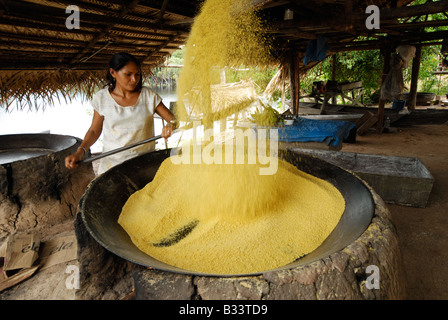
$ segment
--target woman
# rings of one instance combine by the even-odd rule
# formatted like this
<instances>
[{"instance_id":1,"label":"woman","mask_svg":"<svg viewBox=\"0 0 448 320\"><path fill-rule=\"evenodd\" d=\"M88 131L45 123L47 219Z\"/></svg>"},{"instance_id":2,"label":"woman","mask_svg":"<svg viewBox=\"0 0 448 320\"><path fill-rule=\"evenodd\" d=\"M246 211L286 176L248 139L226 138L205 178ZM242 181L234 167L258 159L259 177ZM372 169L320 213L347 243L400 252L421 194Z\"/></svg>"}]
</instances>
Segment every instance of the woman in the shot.
<instances>
[{"instance_id":1,"label":"woman","mask_svg":"<svg viewBox=\"0 0 448 320\"><path fill-rule=\"evenodd\" d=\"M110 61L106 77L108 83L108 87L101 89L93 96L92 103L94 113L91 125L77 151L65 158L65 166L70 169L78 167L77 163L83 158L87 151L98 139L103 131L103 152L144 140L155 135L153 117L154 111L168 123L162 130L162 137L168 138L175 128L175 116L163 105L161 97L148 88L142 85L141 69L138 60L133 56L127 53L119 53L114 55ZM102 158L98 170L99 174L124 161L146 152L154 150L156 142L152 142Z\"/></svg>"}]
</instances>

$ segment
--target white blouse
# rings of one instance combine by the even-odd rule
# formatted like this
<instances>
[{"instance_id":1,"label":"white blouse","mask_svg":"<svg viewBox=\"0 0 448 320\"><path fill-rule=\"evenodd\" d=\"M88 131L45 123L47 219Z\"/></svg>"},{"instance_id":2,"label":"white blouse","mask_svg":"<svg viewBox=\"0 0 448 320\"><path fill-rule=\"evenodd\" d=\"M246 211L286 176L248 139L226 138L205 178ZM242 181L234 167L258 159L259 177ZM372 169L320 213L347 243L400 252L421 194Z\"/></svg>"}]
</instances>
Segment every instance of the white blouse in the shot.
<instances>
[{"instance_id":1,"label":"white blouse","mask_svg":"<svg viewBox=\"0 0 448 320\"><path fill-rule=\"evenodd\" d=\"M109 151L118 148L147 139L154 136L154 125L153 116L156 108L162 100L159 95L147 87L142 87L136 104L132 106L121 106L114 100L107 88L99 90L94 96L92 100L92 107L102 116L104 116L103 127L103 152ZM100 159L98 173L100 174L114 166L124 161L155 149L155 142L150 142Z\"/></svg>"}]
</instances>

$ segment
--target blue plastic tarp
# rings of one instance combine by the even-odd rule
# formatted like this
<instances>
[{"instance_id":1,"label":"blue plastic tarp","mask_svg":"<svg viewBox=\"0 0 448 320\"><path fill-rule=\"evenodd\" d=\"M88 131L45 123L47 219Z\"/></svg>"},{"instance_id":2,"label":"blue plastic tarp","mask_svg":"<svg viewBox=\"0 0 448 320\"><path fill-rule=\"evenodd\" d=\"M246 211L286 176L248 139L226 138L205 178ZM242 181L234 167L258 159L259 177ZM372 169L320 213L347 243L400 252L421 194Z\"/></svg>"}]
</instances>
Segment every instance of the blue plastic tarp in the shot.
<instances>
[{"instance_id":1,"label":"blue plastic tarp","mask_svg":"<svg viewBox=\"0 0 448 320\"><path fill-rule=\"evenodd\" d=\"M297 117L292 125L282 125L274 128L278 128L278 141L285 142L324 142L328 145L338 146L342 142L348 138L352 129L356 127L354 123L348 121L332 120L322 120L308 119L301 117Z\"/></svg>"},{"instance_id":2,"label":"blue plastic tarp","mask_svg":"<svg viewBox=\"0 0 448 320\"><path fill-rule=\"evenodd\" d=\"M309 41L303 61L305 66L307 66L308 62L319 61L323 60L326 56L327 51L330 49L327 38L324 37L320 35L316 37L318 38Z\"/></svg>"}]
</instances>

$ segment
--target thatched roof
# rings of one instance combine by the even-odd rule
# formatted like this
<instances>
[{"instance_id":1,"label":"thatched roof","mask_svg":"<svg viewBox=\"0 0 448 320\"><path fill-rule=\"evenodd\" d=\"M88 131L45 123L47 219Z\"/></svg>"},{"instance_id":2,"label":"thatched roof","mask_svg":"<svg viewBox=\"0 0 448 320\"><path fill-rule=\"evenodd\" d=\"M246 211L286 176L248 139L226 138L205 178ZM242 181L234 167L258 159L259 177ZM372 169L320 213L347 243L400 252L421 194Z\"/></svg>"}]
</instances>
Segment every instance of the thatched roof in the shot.
<instances>
[{"instance_id":1,"label":"thatched roof","mask_svg":"<svg viewBox=\"0 0 448 320\"><path fill-rule=\"evenodd\" d=\"M122 51L129 52L140 58L146 72L161 63L169 55L185 42L194 18L200 8L201 0L56 0L0 0L0 106L5 107L18 103L18 108L27 105L33 107L29 102L35 101L36 95L47 101L58 91L68 98L75 92L83 92L88 98L104 76L107 63L112 54ZM320 36L327 38L330 48L329 53L348 50L378 49L386 44L413 43L434 43L448 37L447 30L428 32L428 28L448 25L447 14L448 0L429 2L423 5L412 6L412 0L247 0L258 8L262 17L267 21L266 30L274 39L276 52L294 51L304 53L309 41ZM364 23L368 16L365 12L367 5L377 5L381 10L381 29L368 31ZM79 29L68 29L66 23L73 11L66 12L68 5L76 5L79 9ZM444 14L441 20L418 20L418 17L440 12ZM293 10L293 20L285 20L285 9Z\"/></svg>"},{"instance_id":2,"label":"thatched roof","mask_svg":"<svg viewBox=\"0 0 448 320\"><path fill-rule=\"evenodd\" d=\"M104 76L108 61L113 54L119 52L129 52L142 61L143 70L147 72L160 63L169 55L183 44L188 35L192 20L198 10L198 1L192 0L169 1L75 0L60 0L56 1L38 0L1 0L0 8L0 102L3 106L18 103L18 107L25 105L32 107L37 95L47 102L52 99L46 99L58 92L67 98L80 91L89 98ZM71 5L76 5L79 9L79 28L71 28L78 23L74 10L65 10Z\"/></svg>"}]
</instances>

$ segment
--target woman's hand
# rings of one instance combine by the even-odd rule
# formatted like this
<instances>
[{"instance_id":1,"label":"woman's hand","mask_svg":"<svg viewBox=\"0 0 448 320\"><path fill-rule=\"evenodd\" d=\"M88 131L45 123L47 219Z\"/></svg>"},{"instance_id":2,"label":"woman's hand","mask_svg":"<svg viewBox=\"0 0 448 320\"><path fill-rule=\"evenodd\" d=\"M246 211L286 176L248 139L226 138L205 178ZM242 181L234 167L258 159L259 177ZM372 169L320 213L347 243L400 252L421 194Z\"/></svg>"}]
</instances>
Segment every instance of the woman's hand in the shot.
<instances>
[{"instance_id":1,"label":"woman's hand","mask_svg":"<svg viewBox=\"0 0 448 320\"><path fill-rule=\"evenodd\" d=\"M162 128L162 137L166 139L171 136L174 130L177 129L178 125L178 123L173 116L170 121Z\"/></svg>"},{"instance_id":2,"label":"woman's hand","mask_svg":"<svg viewBox=\"0 0 448 320\"><path fill-rule=\"evenodd\" d=\"M76 152L70 155L65 158L65 164L66 168L71 169L78 167L78 162L82 160L84 156L84 149L80 148L78 148Z\"/></svg>"},{"instance_id":3,"label":"woman's hand","mask_svg":"<svg viewBox=\"0 0 448 320\"><path fill-rule=\"evenodd\" d=\"M162 137L166 139L171 136L171 135L176 128L177 128L178 124L174 116L169 109L165 107L165 106L161 101L157 107L156 106L155 112L164 120L168 122L167 125L162 128L162 134L161 132Z\"/></svg>"},{"instance_id":4,"label":"woman's hand","mask_svg":"<svg viewBox=\"0 0 448 320\"><path fill-rule=\"evenodd\" d=\"M65 158L65 164L66 168L71 169L78 167L78 162L82 160L85 154L90 147L97 141L100 136L102 132L104 117L99 114L95 109L91 125L86 134L82 142L80 147L78 148L76 152L70 155Z\"/></svg>"},{"instance_id":5,"label":"woman's hand","mask_svg":"<svg viewBox=\"0 0 448 320\"><path fill-rule=\"evenodd\" d=\"M170 137L174 130L174 126L169 123L170 124L168 124L162 128L162 132L161 134L163 138L168 139L166 138Z\"/></svg>"}]
</instances>

